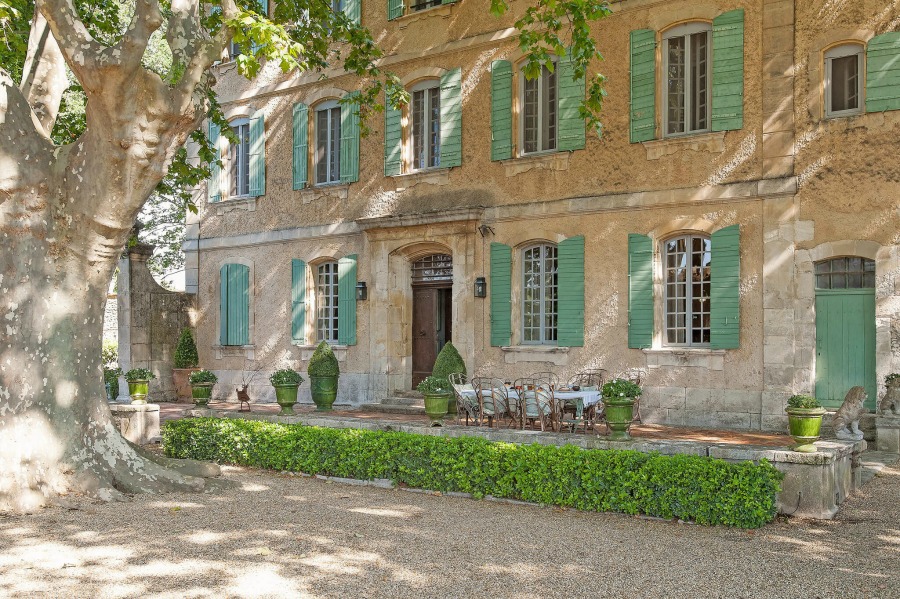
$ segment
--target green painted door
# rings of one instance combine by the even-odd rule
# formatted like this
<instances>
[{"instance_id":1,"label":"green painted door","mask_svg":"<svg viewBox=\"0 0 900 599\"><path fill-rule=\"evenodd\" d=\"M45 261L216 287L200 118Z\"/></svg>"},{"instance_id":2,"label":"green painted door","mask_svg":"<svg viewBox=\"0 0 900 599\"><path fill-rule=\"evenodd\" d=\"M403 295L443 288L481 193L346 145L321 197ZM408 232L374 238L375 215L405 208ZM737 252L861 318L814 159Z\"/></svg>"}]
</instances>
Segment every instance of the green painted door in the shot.
<instances>
[{"instance_id":1,"label":"green painted door","mask_svg":"<svg viewBox=\"0 0 900 599\"><path fill-rule=\"evenodd\" d=\"M866 406L874 410L876 394L875 353L875 289L817 289L816 295L816 397L827 407L839 407L851 387L859 385L864 386L868 395Z\"/></svg>"}]
</instances>

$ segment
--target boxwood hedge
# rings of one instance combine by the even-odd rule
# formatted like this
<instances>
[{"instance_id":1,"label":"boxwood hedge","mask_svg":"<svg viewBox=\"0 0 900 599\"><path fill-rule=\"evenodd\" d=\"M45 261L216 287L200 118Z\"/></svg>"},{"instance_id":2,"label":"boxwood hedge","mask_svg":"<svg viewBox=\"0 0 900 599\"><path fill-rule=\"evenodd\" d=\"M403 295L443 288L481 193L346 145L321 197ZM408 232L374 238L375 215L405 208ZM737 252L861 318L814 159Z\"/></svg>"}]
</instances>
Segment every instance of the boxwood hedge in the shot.
<instances>
[{"instance_id":1,"label":"boxwood hedge","mask_svg":"<svg viewBox=\"0 0 900 599\"><path fill-rule=\"evenodd\" d=\"M447 492L465 492L479 498L489 495L587 510L620 512L686 520L702 524L757 528L774 519L782 474L766 461L737 463L689 455L666 456L626 450L586 450L573 446L523 445L493 442L473 437L452 438L395 432L324 428L233 419L197 418L166 422L162 435L166 456L367 480L388 478L398 485Z\"/></svg>"}]
</instances>

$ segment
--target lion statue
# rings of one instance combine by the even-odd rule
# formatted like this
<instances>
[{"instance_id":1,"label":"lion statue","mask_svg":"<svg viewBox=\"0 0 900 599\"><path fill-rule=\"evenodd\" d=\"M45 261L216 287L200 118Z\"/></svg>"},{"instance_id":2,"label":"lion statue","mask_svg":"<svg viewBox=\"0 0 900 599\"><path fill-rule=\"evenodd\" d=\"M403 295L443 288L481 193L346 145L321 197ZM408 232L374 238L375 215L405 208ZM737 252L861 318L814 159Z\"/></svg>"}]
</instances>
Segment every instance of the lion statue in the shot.
<instances>
[{"instance_id":1,"label":"lion statue","mask_svg":"<svg viewBox=\"0 0 900 599\"><path fill-rule=\"evenodd\" d=\"M880 412L885 415L900 415L900 377L893 375L886 382L886 392L880 403Z\"/></svg>"},{"instance_id":2,"label":"lion statue","mask_svg":"<svg viewBox=\"0 0 900 599\"><path fill-rule=\"evenodd\" d=\"M864 406L867 395L863 386L855 386L849 390L842 405L835 413L832 420L832 426L837 439L858 441L863 439L863 434L859 427L860 416L868 411Z\"/></svg>"}]
</instances>

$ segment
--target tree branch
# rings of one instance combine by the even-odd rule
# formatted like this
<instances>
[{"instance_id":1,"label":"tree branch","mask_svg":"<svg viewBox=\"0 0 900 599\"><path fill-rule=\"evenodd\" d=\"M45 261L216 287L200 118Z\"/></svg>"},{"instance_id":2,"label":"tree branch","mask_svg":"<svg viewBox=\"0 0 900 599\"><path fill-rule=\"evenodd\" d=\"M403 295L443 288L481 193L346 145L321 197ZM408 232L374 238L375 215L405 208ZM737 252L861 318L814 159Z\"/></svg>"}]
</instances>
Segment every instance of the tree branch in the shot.
<instances>
[{"instance_id":1,"label":"tree branch","mask_svg":"<svg viewBox=\"0 0 900 599\"><path fill-rule=\"evenodd\" d=\"M101 76L96 70L98 59L105 48L93 38L79 18L76 11L72 0L36 0L35 7L46 19L57 42L69 66L86 89L96 83Z\"/></svg>"},{"instance_id":2,"label":"tree branch","mask_svg":"<svg viewBox=\"0 0 900 599\"><path fill-rule=\"evenodd\" d=\"M63 93L68 86L64 58L44 16L36 9L33 16L20 89L43 127L45 135L49 137L57 117Z\"/></svg>"},{"instance_id":3,"label":"tree branch","mask_svg":"<svg viewBox=\"0 0 900 599\"><path fill-rule=\"evenodd\" d=\"M32 109L26 98L8 75L0 68L0 206L16 193L27 192L38 198L36 192L47 185L52 163L53 144L43 130L43 126Z\"/></svg>"},{"instance_id":4,"label":"tree branch","mask_svg":"<svg viewBox=\"0 0 900 599\"><path fill-rule=\"evenodd\" d=\"M157 0L136 0L134 16L122 39L117 46L121 53L121 62L129 68L139 67L151 36L163 24L163 17Z\"/></svg>"},{"instance_id":5,"label":"tree branch","mask_svg":"<svg viewBox=\"0 0 900 599\"><path fill-rule=\"evenodd\" d=\"M178 87L179 94L183 100L192 98L197 87L208 70L220 57L231 39L232 33L228 27L223 25L213 37L204 43L199 45L187 65ZM221 0L223 22L236 17L239 12L234 0ZM198 21L187 39L201 39L201 33Z\"/></svg>"},{"instance_id":6,"label":"tree branch","mask_svg":"<svg viewBox=\"0 0 900 599\"><path fill-rule=\"evenodd\" d=\"M194 0L171 0L171 13L166 32L166 38L173 56L173 65L186 65L194 54L194 48L203 39L197 35L201 32L200 21L200 3Z\"/></svg>"}]
</instances>

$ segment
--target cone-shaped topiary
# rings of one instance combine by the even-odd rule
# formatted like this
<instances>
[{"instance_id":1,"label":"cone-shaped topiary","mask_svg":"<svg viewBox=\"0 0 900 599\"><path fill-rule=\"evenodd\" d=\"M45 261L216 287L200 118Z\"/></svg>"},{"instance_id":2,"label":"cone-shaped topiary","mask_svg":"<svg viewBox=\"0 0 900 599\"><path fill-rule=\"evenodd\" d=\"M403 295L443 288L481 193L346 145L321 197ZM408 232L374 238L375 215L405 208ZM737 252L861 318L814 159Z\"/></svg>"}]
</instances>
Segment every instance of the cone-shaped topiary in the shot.
<instances>
[{"instance_id":1,"label":"cone-shaped topiary","mask_svg":"<svg viewBox=\"0 0 900 599\"><path fill-rule=\"evenodd\" d=\"M312 377L327 377L339 375L339 365L330 345L323 341L317 347L310 360L308 366L308 374Z\"/></svg>"},{"instance_id":2,"label":"cone-shaped topiary","mask_svg":"<svg viewBox=\"0 0 900 599\"><path fill-rule=\"evenodd\" d=\"M447 379L451 373L456 373L467 374L466 366L461 356L452 343L448 341L441 350L436 359L432 374L434 376L443 379Z\"/></svg>"},{"instance_id":3,"label":"cone-shaped topiary","mask_svg":"<svg viewBox=\"0 0 900 599\"><path fill-rule=\"evenodd\" d=\"M197 350L193 337L189 328L184 328L177 344L174 356L173 365L175 369L196 368L199 362Z\"/></svg>"}]
</instances>

